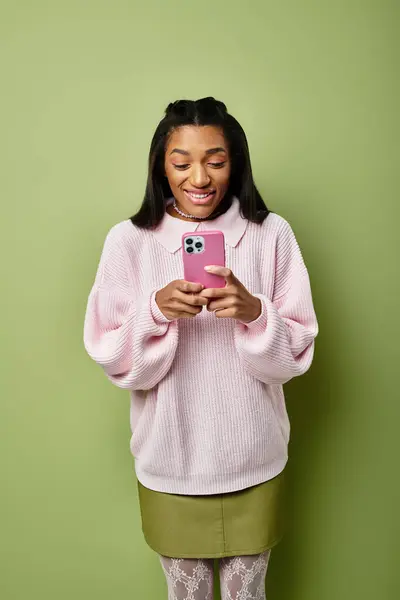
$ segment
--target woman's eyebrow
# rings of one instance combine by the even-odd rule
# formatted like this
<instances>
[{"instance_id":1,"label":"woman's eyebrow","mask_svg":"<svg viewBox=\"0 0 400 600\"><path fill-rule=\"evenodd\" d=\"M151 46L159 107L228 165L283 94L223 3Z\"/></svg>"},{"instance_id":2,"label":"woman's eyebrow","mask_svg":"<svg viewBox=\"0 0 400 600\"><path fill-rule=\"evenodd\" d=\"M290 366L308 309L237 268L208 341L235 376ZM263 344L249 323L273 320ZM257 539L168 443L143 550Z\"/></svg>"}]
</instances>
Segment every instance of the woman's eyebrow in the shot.
<instances>
[{"instance_id":1,"label":"woman's eyebrow","mask_svg":"<svg viewBox=\"0 0 400 600\"><path fill-rule=\"evenodd\" d=\"M206 155L210 155L218 153L226 153L226 150L222 147L214 147L216 148L211 148L206 151ZM176 148L174 148L170 153L171 156L173 153L177 153L185 156L189 156L190 154L189 152L182 149Z\"/></svg>"},{"instance_id":2,"label":"woman's eyebrow","mask_svg":"<svg viewBox=\"0 0 400 600\"><path fill-rule=\"evenodd\" d=\"M183 155L188 156L190 153L184 150L176 148L174 148L170 153L170 155L174 153L182 154Z\"/></svg>"},{"instance_id":3,"label":"woman's eyebrow","mask_svg":"<svg viewBox=\"0 0 400 600\"><path fill-rule=\"evenodd\" d=\"M222 147L216 147L214 148L208 149L206 152L207 155L210 155L218 153L226 153L226 150Z\"/></svg>"}]
</instances>

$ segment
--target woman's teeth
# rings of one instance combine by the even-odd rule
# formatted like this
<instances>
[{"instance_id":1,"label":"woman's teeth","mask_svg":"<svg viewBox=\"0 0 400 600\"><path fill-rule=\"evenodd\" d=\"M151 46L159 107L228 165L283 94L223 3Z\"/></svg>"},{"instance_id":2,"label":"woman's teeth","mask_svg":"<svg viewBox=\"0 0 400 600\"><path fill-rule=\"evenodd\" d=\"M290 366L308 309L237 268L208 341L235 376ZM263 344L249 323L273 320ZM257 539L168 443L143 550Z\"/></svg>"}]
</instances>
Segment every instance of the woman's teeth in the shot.
<instances>
[{"instance_id":1,"label":"woman's teeth","mask_svg":"<svg viewBox=\"0 0 400 600\"><path fill-rule=\"evenodd\" d=\"M215 193L215 189L211 191L206 193L197 193L186 191L185 192L187 196L193 204L199 205L206 204L212 199Z\"/></svg>"},{"instance_id":2,"label":"woman's teeth","mask_svg":"<svg viewBox=\"0 0 400 600\"><path fill-rule=\"evenodd\" d=\"M208 192L203 194L196 194L191 192L187 192L192 198L199 199L203 199L209 196L212 192Z\"/></svg>"}]
</instances>

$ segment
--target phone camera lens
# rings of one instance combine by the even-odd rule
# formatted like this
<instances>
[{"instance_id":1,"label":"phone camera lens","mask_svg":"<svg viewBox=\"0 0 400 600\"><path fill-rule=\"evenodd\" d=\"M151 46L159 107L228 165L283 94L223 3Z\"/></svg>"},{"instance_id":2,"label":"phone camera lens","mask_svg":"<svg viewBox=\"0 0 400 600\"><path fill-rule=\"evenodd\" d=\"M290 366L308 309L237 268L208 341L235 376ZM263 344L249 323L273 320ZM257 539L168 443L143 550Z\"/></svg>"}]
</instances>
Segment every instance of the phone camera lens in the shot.
<instances>
[{"instance_id":1,"label":"phone camera lens","mask_svg":"<svg viewBox=\"0 0 400 600\"><path fill-rule=\"evenodd\" d=\"M192 245L193 243L193 239L191 238L187 238L186 241L187 245Z\"/></svg>"},{"instance_id":2,"label":"phone camera lens","mask_svg":"<svg viewBox=\"0 0 400 600\"><path fill-rule=\"evenodd\" d=\"M195 245L196 248L200 249L202 247L202 243L200 242L196 242Z\"/></svg>"},{"instance_id":3,"label":"phone camera lens","mask_svg":"<svg viewBox=\"0 0 400 600\"><path fill-rule=\"evenodd\" d=\"M190 246L187 248L187 252L189 253L193 253L194 249L192 246Z\"/></svg>"}]
</instances>

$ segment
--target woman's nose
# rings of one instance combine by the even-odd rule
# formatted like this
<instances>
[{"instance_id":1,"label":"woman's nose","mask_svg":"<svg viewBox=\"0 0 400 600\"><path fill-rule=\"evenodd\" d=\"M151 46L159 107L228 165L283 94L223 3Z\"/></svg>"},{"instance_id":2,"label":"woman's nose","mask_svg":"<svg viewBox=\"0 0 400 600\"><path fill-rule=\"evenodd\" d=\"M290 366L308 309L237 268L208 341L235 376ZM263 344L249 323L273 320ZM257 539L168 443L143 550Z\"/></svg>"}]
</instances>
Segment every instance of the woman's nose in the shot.
<instances>
[{"instance_id":1,"label":"woman's nose","mask_svg":"<svg viewBox=\"0 0 400 600\"><path fill-rule=\"evenodd\" d=\"M202 165L192 166L192 171L190 179L192 184L196 187L200 188L205 186L209 184L210 180L209 174L205 168Z\"/></svg>"}]
</instances>

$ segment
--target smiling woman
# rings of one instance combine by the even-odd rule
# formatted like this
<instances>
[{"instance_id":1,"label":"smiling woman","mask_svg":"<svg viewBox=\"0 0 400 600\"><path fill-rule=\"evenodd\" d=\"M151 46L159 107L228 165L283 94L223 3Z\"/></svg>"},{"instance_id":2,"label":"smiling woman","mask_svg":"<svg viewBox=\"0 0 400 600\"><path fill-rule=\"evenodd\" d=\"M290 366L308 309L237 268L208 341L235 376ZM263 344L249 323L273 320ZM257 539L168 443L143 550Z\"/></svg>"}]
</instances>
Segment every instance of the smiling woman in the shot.
<instances>
[{"instance_id":1,"label":"smiling woman","mask_svg":"<svg viewBox=\"0 0 400 600\"><path fill-rule=\"evenodd\" d=\"M204 98L197 101L179 100L169 105L153 136L149 156L149 170L144 200L138 213L132 217L132 222L142 228L154 228L161 223L166 210L171 214L175 209L175 217L202 220L215 218L228 210L234 197L238 198L242 216L253 222L260 223L267 217L268 211L254 183L246 135L238 121L228 113L225 104L212 98ZM176 200L172 206L167 205L170 198Z\"/></svg>"},{"instance_id":2,"label":"smiling woman","mask_svg":"<svg viewBox=\"0 0 400 600\"><path fill-rule=\"evenodd\" d=\"M207 97L197 101L181 100L170 105L156 130L150 148L148 180L143 204L135 216L114 226L106 240L96 279L89 299L85 324L85 344L90 356L100 364L113 384L131 391L131 449L135 458L143 531L149 546L160 555L171 600L212 600L213 558L220 558L222 600L264 599L264 580L271 548L279 541L283 534L282 495L290 427L281 385L310 368L318 327L314 312L307 270L290 224L276 214L269 213L253 181L248 146L243 129L222 103ZM220 278L225 286L205 289L199 282L183 280L182 240L211 236L210 229L220 235L225 264L200 266Z\"/></svg>"}]
</instances>

